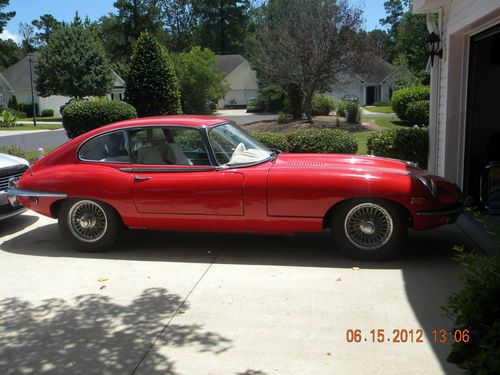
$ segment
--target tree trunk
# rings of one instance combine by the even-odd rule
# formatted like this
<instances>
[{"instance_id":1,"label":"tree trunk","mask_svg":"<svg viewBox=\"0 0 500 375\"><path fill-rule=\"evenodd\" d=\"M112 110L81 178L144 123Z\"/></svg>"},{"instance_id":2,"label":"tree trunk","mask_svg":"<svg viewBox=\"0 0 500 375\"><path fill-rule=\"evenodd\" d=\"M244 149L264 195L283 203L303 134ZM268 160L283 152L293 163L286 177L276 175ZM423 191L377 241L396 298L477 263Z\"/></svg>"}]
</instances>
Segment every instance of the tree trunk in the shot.
<instances>
[{"instance_id":1,"label":"tree trunk","mask_svg":"<svg viewBox=\"0 0 500 375\"><path fill-rule=\"evenodd\" d=\"M303 94L302 90L299 85L295 84L291 84L286 87L287 93L292 105L292 116L294 120L302 119L303 113Z\"/></svg>"},{"instance_id":2,"label":"tree trunk","mask_svg":"<svg viewBox=\"0 0 500 375\"><path fill-rule=\"evenodd\" d=\"M312 124L313 123L312 114L312 100L314 93L306 93L304 99L304 111L306 115L307 119L308 122Z\"/></svg>"}]
</instances>

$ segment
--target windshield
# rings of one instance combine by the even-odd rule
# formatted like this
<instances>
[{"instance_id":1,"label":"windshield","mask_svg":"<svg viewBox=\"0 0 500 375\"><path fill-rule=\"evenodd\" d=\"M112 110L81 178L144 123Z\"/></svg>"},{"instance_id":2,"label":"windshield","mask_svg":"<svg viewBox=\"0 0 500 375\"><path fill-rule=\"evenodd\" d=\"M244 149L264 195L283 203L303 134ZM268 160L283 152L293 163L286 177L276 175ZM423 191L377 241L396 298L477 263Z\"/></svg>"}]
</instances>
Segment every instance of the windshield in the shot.
<instances>
[{"instance_id":1,"label":"windshield","mask_svg":"<svg viewBox=\"0 0 500 375\"><path fill-rule=\"evenodd\" d=\"M248 134L236 126L229 124L225 124L213 128L209 130L209 139L213 149L217 162L221 165L231 165L257 163L265 160L271 157L273 152L255 140Z\"/></svg>"}]
</instances>

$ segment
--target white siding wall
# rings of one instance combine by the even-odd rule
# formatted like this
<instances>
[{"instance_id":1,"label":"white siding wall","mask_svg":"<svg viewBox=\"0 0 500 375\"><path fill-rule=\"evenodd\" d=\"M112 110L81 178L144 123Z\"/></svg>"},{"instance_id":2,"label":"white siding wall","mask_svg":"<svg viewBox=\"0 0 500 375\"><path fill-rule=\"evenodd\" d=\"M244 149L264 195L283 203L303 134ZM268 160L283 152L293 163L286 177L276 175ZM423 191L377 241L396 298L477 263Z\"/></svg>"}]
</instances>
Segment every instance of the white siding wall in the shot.
<instances>
[{"instance_id":1,"label":"white siding wall","mask_svg":"<svg viewBox=\"0 0 500 375\"><path fill-rule=\"evenodd\" d=\"M248 62L244 61L239 66L226 76L226 80L230 86L230 90L224 98L224 104L227 105L233 104L240 105L246 105L248 100L257 96L258 90L258 86L256 72L252 70Z\"/></svg>"},{"instance_id":2,"label":"white siding wall","mask_svg":"<svg viewBox=\"0 0 500 375\"><path fill-rule=\"evenodd\" d=\"M354 95L360 99L360 102L363 106L365 100L364 91L365 87L361 81L357 76L349 74L344 74L338 77L338 82L334 83L328 95L329 95L336 99L340 99L346 95Z\"/></svg>"},{"instance_id":3,"label":"white siding wall","mask_svg":"<svg viewBox=\"0 0 500 375\"><path fill-rule=\"evenodd\" d=\"M40 115L42 111L46 109L50 109L54 110L54 116L60 116L60 107L69 101L70 99L69 97L59 96L50 96L46 98L40 97L39 98L39 107Z\"/></svg>"},{"instance_id":4,"label":"white siding wall","mask_svg":"<svg viewBox=\"0 0 500 375\"><path fill-rule=\"evenodd\" d=\"M496 0L471 1L467 0L454 0L443 7L442 30L444 49L444 55L441 61L439 89L437 142L437 168L436 173L456 181L461 185L463 169L463 148L465 129L465 118L467 79L468 49L468 42L470 35L481 30L482 26L488 26L491 21L491 14L500 9L500 3Z\"/></svg>"}]
</instances>

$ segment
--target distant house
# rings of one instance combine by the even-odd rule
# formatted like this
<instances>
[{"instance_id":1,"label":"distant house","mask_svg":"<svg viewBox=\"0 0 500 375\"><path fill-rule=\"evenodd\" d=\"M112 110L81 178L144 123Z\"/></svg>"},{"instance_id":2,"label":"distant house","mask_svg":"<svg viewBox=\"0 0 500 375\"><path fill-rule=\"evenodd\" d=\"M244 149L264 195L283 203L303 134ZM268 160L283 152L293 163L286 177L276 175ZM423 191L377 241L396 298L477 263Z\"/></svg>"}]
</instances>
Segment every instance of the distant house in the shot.
<instances>
[{"instance_id":1,"label":"distant house","mask_svg":"<svg viewBox=\"0 0 500 375\"><path fill-rule=\"evenodd\" d=\"M258 83L256 73L250 66L249 62L241 55L216 55L217 69L224 75L226 80L230 84L230 89L223 99L218 102L219 108L230 107L246 107L248 100L256 97L258 92Z\"/></svg>"},{"instance_id":2,"label":"distant house","mask_svg":"<svg viewBox=\"0 0 500 375\"><path fill-rule=\"evenodd\" d=\"M0 105L6 107L9 99L12 95L16 96L18 103L32 103L29 60L25 57L5 70L0 75ZM71 99L69 97L53 95L45 98L40 96L36 89L36 73L33 65L33 86L35 103L37 103L40 112L46 109L53 109L56 116L60 116L60 107ZM114 86L111 92L107 95L110 99L117 100L123 100L125 89L125 81L117 74L113 71L114 82Z\"/></svg>"},{"instance_id":3,"label":"distant house","mask_svg":"<svg viewBox=\"0 0 500 375\"><path fill-rule=\"evenodd\" d=\"M393 65L378 57L374 56L371 60L368 68L361 72L348 72L341 75L337 78L338 82L333 85L332 89L328 94L338 100L347 95L354 95L359 99L362 106L371 105L377 102L385 101L389 101L392 95L392 88L389 79L395 69Z\"/></svg>"},{"instance_id":4,"label":"distant house","mask_svg":"<svg viewBox=\"0 0 500 375\"><path fill-rule=\"evenodd\" d=\"M0 108L6 108L9 100L10 98L14 93L14 89L3 75L0 72Z\"/></svg>"}]
</instances>

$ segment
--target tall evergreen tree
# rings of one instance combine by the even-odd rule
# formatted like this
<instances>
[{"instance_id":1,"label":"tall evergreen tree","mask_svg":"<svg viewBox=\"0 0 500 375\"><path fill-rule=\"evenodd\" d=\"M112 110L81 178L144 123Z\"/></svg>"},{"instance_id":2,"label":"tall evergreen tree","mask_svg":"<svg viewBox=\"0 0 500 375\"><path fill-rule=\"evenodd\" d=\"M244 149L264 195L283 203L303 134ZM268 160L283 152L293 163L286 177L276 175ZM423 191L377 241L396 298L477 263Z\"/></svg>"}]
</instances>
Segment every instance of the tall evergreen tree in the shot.
<instances>
[{"instance_id":1,"label":"tall evergreen tree","mask_svg":"<svg viewBox=\"0 0 500 375\"><path fill-rule=\"evenodd\" d=\"M6 12L2 12L2 11L5 7L9 5L10 0L0 0L0 33L2 33L9 20L15 16L16 15L15 11Z\"/></svg>"},{"instance_id":2,"label":"tall evergreen tree","mask_svg":"<svg viewBox=\"0 0 500 375\"><path fill-rule=\"evenodd\" d=\"M195 0L193 3L193 11L198 23L195 40L198 45L212 50L217 54L232 54L244 52L246 42L249 38L250 18L249 12L251 7L250 0Z\"/></svg>"},{"instance_id":3,"label":"tall evergreen tree","mask_svg":"<svg viewBox=\"0 0 500 375\"><path fill-rule=\"evenodd\" d=\"M61 22L60 22L51 15L49 13L44 15L40 16L40 18L31 22L31 23L36 29L35 37L37 42L38 46L43 46L47 44L51 35L55 30L61 26Z\"/></svg>"},{"instance_id":4,"label":"tall evergreen tree","mask_svg":"<svg viewBox=\"0 0 500 375\"><path fill-rule=\"evenodd\" d=\"M92 27L85 27L83 22L78 17L71 25L59 27L52 35L46 47L42 48L35 69L37 76L37 89L42 96L59 95L80 98L88 96L103 96L111 91L113 84L113 77L110 64L106 57L104 49Z\"/></svg>"},{"instance_id":5,"label":"tall evergreen tree","mask_svg":"<svg viewBox=\"0 0 500 375\"><path fill-rule=\"evenodd\" d=\"M140 36L136 43L130 63L125 96L127 102L135 107L140 117L156 115L165 115L181 113L180 89L178 80L175 74L175 71L169 59L165 50L154 36L145 31Z\"/></svg>"}]
</instances>

